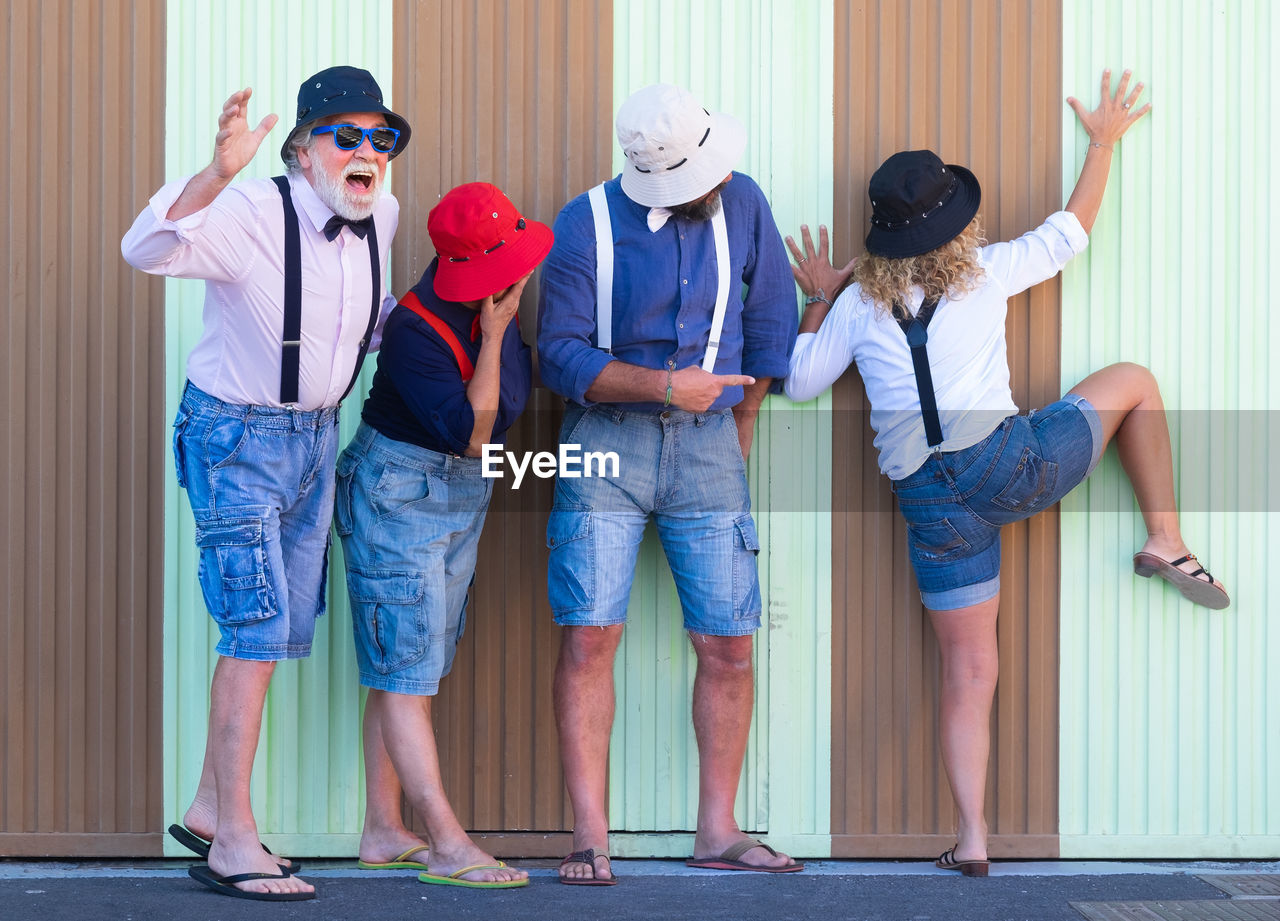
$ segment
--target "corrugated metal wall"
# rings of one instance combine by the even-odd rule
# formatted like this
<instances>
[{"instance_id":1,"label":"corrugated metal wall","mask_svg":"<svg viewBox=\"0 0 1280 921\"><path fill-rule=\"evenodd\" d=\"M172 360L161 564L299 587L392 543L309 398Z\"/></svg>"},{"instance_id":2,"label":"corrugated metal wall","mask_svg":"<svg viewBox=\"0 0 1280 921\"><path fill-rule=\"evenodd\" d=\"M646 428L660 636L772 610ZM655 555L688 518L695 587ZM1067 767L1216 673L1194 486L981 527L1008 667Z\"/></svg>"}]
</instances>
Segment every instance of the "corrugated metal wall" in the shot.
<instances>
[{"instance_id":1,"label":"corrugated metal wall","mask_svg":"<svg viewBox=\"0 0 1280 921\"><path fill-rule=\"evenodd\" d=\"M5 255L0 287L4 372L0 382L0 641L0 855L153 854L159 851L161 504L153 485L161 475L161 441L155 423L161 411L161 285L133 273L119 258L119 239L162 166L163 125L157 118L163 94L164 7L162 2L75 3L70 0L15 0L0 18L0 72L4 73L6 143L0 146L0 249Z\"/></svg>"},{"instance_id":2,"label":"corrugated metal wall","mask_svg":"<svg viewBox=\"0 0 1280 921\"><path fill-rule=\"evenodd\" d=\"M272 111L282 118L243 176L269 176L284 172L278 151L286 130L293 125L297 86L307 75L338 62L368 68L378 79L392 108L399 104L392 71L393 4L390 0L353 5L335 0L312 0L303 10L293 4L227 0L184 0L169 4L165 178L177 178L202 168L211 157L218 111L231 92L247 85L254 87L249 116L254 122ZM303 855L355 853L362 815L363 793L359 746L359 691L340 555L331 560L329 614L318 624L314 653L309 659L280 665L273 678L253 781L254 810L265 840L277 851ZM164 478L166 525L165 588L165 824L180 818L199 780L207 724L208 695L218 634L200 596L190 508L173 477L171 452L166 449ZM166 283L166 410L151 419L153 430L166 444L185 376L185 360L201 329L202 282L170 280ZM341 420L344 437L355 430L358 401L350 400ZM393 191L400 192L403 159L388 172ZM428 155L417 134L405 158ZM152 189L137 195L130 208L141 209ZM175 855L187 853L166 837L165 849ZM371 361L364 369L365 387L372 373ZM150 486L160 490L160 476Z\"/></svg>"},{"instance_id":3,"label":"corrugated metal wall","mask_svg":"<svg viewBox=\"0 0 1280 921\"><path fill-rule=\"evenodd\" d=\"M415 282L434 254L427 231L427 216L438 197L460 183L479 180L495 182L527 216L551 224L565 201L609 175L611 108L612 5L604 0L484 0L463 4L400 2L396 6L396 88L414 128L414 147L397 163L403 212L395 246L394 288L403 292ZM464 827L506 839L489 845L503 854L558 855L568 851L569 837L547 834L571 828L571 814L563 788L550 685L560 637L547 603L545 529L554 481L529 478L515 491L506 479L497 484L481 544L467 634L433 712L446 789ZM555 450L562 407L551 392L538 388L523 418L509 435L508 451ZM525 339L532 344L536 327L535 284L529 285L520 319Z\"/></svg>"},{"instance_id":4,"label":"corrugated metal wall","mask_svg":"<svg viewBox=\"0 0 1280 921\"><path fill-rule=\"evenodd\" d=\"M761 537L760 573L768 624L756 637L756 710L736 812L742 827L768 833L772 845L808 855L827 851L829 631L826 598L830 577L826 420L811 412L796 411L784 397L771 397L761 415L749 467L754 512ZM686 3L667 0L616 2L614 109L634 90L656 81L673 82L689 87L707 107L734 114L747 126L748 146L739 168L761 184L783 233L796 233L801 220L813 223L830 215L830 54L831 4L823 0ZM619 716L613 737L610 812L615 827L638 830L693 829L696 820L697 754L689 719L694 657L680 625L680 608L660 546L651 538L643 549L619 666ZM688 835L620 843L638 854L688 855ZM614 151L614 173L621 167L620 152Z\"/></svg>"},{"instance_id":5,"label":"corrugated metal wall","mask_svg":"<svg viewBox=\"0 0 1280 921\"><path fill-rule=\"evenodd\" d=\"M1059 4L1053 0L963 0L883 0L863 5L835 3L835 240L837 264L862 250L867 226L866 182L876 166L895 150L928 147L973 169L983 186L982 214L989 239L1003 239L1029 230L1060 205ZM877 468L861 382L851 373L835 386L833 446L833 576L832 853L837 856L934 856L952 843L954 813L936 745L937 654L905 552L905 533L886 481ZM1049 856L1056 853L1057 759L1057 513L1004 530L1003 589L999 630L1001 676L994 715L992 765L987 798L992 856ZM1056 399L1058 395L1058 283L1052 281L1010 301L1008 337L1015 400L1025 409Z\"/></svg>"},{"instance_id":6,"label":"corrugated metal wall","mask_svg":"<svg viewBox=\"0 0 1280 921\"><path fill-rule=\"evenodd\" d=\"M1280 658L1272 558L1279 519L1276 409L1280 407L1280 325L1273 320L1269 275L1280 261L1280 237L1272 226L1280 205L1275 152L1280 146L1280 79L1274 59L1280 40L1280 15L1268 0L1144 0L1121 7L1101 0L1067 0L1064 32L1065 91L1093 100L1102 67L1130 67L1148 86L1154 111L1122 141L1090 249L1064 274L1063 384L1117 359L1147 364L1160 380L1169 415L1184 534L1188 543L1232 589L1233 607L1221 613L1193 607L1170 589L1133 577L1129 560L1146 535L1113 451L1086 485L1064 501L1062 608L1061 830L1063 855L1131 857L1274 857L1280 853L1280 687L1275 664ZM1073 130L1063 152L1064 189L1084 156L1084 138Z\"/></svg>"}]
</instances>

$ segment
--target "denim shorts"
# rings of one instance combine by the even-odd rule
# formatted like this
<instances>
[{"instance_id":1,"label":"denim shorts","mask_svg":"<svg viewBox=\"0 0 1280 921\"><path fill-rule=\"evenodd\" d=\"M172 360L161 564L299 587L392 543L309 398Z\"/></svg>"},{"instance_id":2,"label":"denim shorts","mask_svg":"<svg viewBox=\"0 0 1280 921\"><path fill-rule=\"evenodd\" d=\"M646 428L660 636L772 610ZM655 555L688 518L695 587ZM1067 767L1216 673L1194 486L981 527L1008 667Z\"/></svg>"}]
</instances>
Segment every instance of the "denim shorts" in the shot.
<instances>
[{"instance_id":1,"label":"denim shorts","mask_svg":"<svg viewBox=\"0 0 1280 921\"><path fill-rule=\"evenodd\" d=\"M1027 416L1009 415L986 439L966 449L932 454L917 471L891 484L907 524L909 550L924 605L930 610L950 610L977 604L995 597L1000 588L1001 526L1030 517L1058 502L1091 472L1104 448L1099 414L1084 397L1072 394Z\"/></svg>"},{"instance_id":2,"label":"denim shorts","mask_svg":"<svg viewBox=\"0 0 1280 921\"><path fill-rule=\"evenodd\" d=\"M584 451L613 452L619 457L618 476L558 477L547 530L549 600L557 624L572 626L600 626L624 623L638 551L647 521L652 517L673 575L687 630L708 635L734 636L754 633L761 625L761 600L756 566L759 544L751 514L745 467L731 410L697 414L678 410L633 412L600 403L587 408L570 403L560 433L561 445L577 444Z\"/></svg>"},{"instance_id":3,"label":"denim shorts","mask_svg":"<svg viewBox=\"0 0 1280 921\"><path fill-rule=\"evenodd\" d=\"M337 407L311 411L225 403L187 382L174 425L173 447L178 484L186 490L194 517L199 561L198 576L207 608L221 630L216 652L230 658L266 661L306 657L310 652L317 618L323 614L337 438Z\"/></svg>"},{"instance_id":4,"label":"denim shorts","mask_svg":"<svg viewBox=\"0 0 1280 921\"><path fill-rule=\"evenodd\" d=\"M482 459L447 455L388 438L363 422L338 461L334 522L343 547L360 681L364 687L405 694L435 696L442 678L449 673L464 628L469 589L473 581L480 537L494 482L482 476Z\"/></svg>"}]
</instances>

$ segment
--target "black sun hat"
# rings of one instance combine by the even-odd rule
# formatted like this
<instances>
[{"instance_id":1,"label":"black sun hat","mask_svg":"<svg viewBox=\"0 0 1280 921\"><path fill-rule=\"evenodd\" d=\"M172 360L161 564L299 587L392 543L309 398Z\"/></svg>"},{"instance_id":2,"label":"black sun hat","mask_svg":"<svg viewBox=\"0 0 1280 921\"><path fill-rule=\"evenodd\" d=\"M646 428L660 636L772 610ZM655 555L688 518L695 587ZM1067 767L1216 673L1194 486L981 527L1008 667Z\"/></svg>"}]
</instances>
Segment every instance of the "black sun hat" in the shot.
<instances>
[{"instance_id":1,"label":"black sun hat","mask_svg":"<svg viewBox=\"0 0 1280 921\"><path fill-rule=\"evenodd\" d=\"M322 70L300 84L297 101L297 121L281 149L281 157L288 162L286 154L293 139L304 129L320 119L330 116L352 113L379 113L384 115L388 125L400 132L395 148L388 154L388 159L394 159L407 145L411 132L408 122L383 104L383 95L377 82L369 71L351 66L336 66Z\"/></svg>"},{"instance_id":2,"label":"black sun hat","mask_svg":"<svg viewBox=\"0 0 1280 921\"><path fill-rule=\"evenodd\" d=\"M962 166L945 164L932 150L895 152L878 168L870 179L868 191L872 206L871 229L866 239L866 249L873 254L893 258L905 258L921 255L943 245L963 232L978 211L981 198L980 184L972 172Z\"/></svg>"}]
</instances>

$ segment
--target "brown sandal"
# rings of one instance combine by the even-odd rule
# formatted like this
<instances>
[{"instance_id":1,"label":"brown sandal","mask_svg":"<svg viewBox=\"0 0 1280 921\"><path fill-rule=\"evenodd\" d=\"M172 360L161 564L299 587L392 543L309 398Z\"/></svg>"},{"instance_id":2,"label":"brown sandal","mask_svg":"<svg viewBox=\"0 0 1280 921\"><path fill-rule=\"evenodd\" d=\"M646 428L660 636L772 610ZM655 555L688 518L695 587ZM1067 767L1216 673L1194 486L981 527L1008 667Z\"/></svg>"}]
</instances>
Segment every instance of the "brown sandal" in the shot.
<instances>
[{"instance_id":1,"label":"brown sandal","mask_svg":"<svg viewBox=\"0 0 1280 921\"><path fill-rule=\"evenodd\" d=\"M1202 565L1192 553L1173 561L1166 561L1152 553L1140 552L1133 556L1134 570L1137 575L1148 578L1156 574L1174 587L1189 601L1216 610L1224 609L1230 605L1230 598L1222 587ZM1194 563L1198 567L1190 573L1177 567L1188 562Z\"/></svg>"},{"instance_id":2,"label":"brown sandal","mask_svg":"<svg viewBox=\"0 0 1280 921\"><path fill-rule=\"evenodd\" d=\"M954 855L955 847L946 851L935 860L935 866L942 869L957 871L968 877L988 877L989 860L956 861Z\"/></svg>"},{"instance_id":3,"label":"brown sandal","mask_svg":"<svg viewBox=\"0 0 1280 921\"><path fill-rule=\"evenodd\" d=\"M592 876L588 878L572 878L559 874L559 880L562 884L584 886L612 886L617 884L618 878L613 874L610 856L602 852L598 854L593 849L589 848L584 850L572 852L561 861L560 869L571 864L584 864L591 867ZM606 879L597 878L594 861L600 858L607 860L610 877Z\"/></svg>"}]
</instances>

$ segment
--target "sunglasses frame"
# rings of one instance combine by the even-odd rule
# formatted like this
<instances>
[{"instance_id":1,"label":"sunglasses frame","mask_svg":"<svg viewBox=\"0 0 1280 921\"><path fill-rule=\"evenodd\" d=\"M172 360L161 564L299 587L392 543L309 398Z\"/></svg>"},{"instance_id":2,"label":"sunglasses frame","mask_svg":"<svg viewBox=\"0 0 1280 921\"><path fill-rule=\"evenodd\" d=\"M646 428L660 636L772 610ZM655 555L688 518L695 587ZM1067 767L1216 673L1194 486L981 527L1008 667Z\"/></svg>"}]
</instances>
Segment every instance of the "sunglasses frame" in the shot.
<instances>
[{"instance_id":1,"label":"sunglasses frame","mask_svg":"<svg viewBox=\"0 0 1280 921\"><path fill-rule=\"evenodd\" d=\"M314 128L311 133L313 136L326 133L332 134L335 147L345 151L356 151L367 141L375 152L389 154L395 150L399 142L400 130L389 126L378 126L370 128L364 128L351 124L335 124ZM360 132L360 139L353 147L344 147L338 140L338 130L347 128ZM390 131L394 140L390 148L384 149L379 148L373 141L373 132Z\"/></svg>"}]
</instances>

